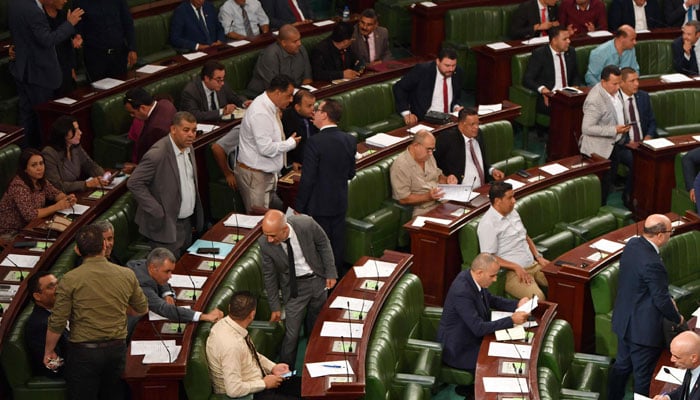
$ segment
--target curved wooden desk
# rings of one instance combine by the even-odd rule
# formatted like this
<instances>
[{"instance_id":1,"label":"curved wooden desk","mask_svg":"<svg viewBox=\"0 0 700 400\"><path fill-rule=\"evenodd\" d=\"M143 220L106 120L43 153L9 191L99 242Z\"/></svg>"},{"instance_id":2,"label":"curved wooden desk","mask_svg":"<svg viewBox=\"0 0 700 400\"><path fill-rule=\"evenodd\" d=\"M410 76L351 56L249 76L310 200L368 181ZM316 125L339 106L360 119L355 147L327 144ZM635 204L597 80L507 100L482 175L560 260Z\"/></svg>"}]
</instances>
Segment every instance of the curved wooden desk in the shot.
<instances>
[{"instance_id":1,"label":"curved wooden desk","mask_svg":"<svg viewBox=\"0 0 700 400\"><path fill-rule=\"evenodd\" d=\"M6 135L0 135L0 148L4 147L10 144L20 144L23 139L23 128L16 126L4 124L0 124L0 133L4 133Z\"/></svg>"}]
</instances>

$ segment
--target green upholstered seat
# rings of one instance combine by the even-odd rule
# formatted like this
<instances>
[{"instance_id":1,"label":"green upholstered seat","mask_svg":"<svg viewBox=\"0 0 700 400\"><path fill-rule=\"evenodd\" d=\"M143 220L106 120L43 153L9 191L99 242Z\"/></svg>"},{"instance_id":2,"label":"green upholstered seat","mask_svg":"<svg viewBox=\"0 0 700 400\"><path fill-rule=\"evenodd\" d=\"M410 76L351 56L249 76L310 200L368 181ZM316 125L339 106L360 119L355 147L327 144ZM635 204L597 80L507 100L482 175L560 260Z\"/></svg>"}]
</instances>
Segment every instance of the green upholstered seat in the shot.
<instances>
[{"instance_id":1,"label":"green upholstered seat","mask_svg":"<svg viewBox=\"0 0 700 400\"><path fill-rule=\"evenodd\" d=\"M660 136L669 135L680 135L694 133L700 131L700 115L697 111L695 106L700 102L700 89L676 89L659 91L650 93L651 102L657 122L658 132Z\"/></svg>"},{"instance_id":2,"label":"green upholstered seat","mask_svg":"<svg viewBox=\"0 0 700 400\"><path fill-rule=\"evenodd\" d=\"M615 262L593 277L590 283L591 296L593 303L595 317L595 353L611 357L615 357L617 350L617 336L612 330L612 324L611 319L618 287L619 263Z\"/></svg>"},{"instance_id":3,"label":"green upholstered seat","mask_svg":"<svg viewBox=\"0 0 700 400\"><path fill-rule=\"evenodd\" d=\"M134 19L134 26L136 41L136 50L139 58L137 63L143 65L166 59L173 56L177 53L169 44L169 29L172 12L139 18Z\"/></svg>"},{"instance_id":4,"label":"green upholstered seat","mask_svg":"<svg viewBox=\"0 0 700 400\"><path fill-rule=\"evenodd\" d=\"M582 82L584 81L584 78L587 71L590 52L599 45L586 45L584 46L576 47L577 71L578 69L579 76Z\"/></svg>"},{"instance_id":5,"label":"green upholstered seat","mask_svg":"<svg viewBox=\"0 0 700 400\"><path fill-rule=\"evenodd\" d=\"M211 219L217 221L223 218L229 213L233 211L240 213L246 213L239 192L229 187L224 176L213 157L211 150L211 145L207 145L205 160L209 178L208 188L209 186L209 211Z\"/></svg>"},{"instance_id":6,"label":"green upholstered seat","mask_svg":"<svg viewBox=\"0 0 700 400\"><path fill-rule=\"evenodd\" d=\"M680 312L688 319L690 315L697 307L697 300L700 295L700 231L691 231L679 235L675 235L671 238L666 246L662 248L660 252L667 270L670 285L681 289L672 291L674 297Z\"/></svg>"},{"instance_id":7,"label":"green upholstered seat","mask_svg":"<svg viewBox=\"0 0 700 400\"><path fill-rule=\"evenodd\" d=\"M673 68L672 39L665 40L646 40L638 41L635 47L636 57L641 70L639 72L642 77L652 77L675 72Z\"/></svg>"},{"instance_id":8,"label":"green upholstered seat","mask_svg":"<svg viewBox=\"0 0 700 400\"><path fill-rule=\"evenodd\" d=\"M498 121L489 123L480 126L483 136L485 151L485 156L488 162L495 168L499 168L507 175L511 174L521 169L525 169L537 165L540 158L538 154L533 153L523 150L514 148L514 138L512 124L508 121Z\"/></svg>"},{"instance_id":9,"label":"green upholstered seat","mask_svg":"<svg viewBox=\"0 0 700 400\"><path fill-rule=\"evenodd\" d=\"M339 125L343 130L357 132L360 140L379 132L387 132L400 127L404 125L402 117L396 113L392 88L395 80L392 81L370 85L348 91L335 97L342 104L343 112Z\"/></svg>"},{"instance_id":10,"label":"green upholstered seat","mask_svg":"<svg viewBox=\"0 0 700 400\"><path fill-rule=\"evenodd\" d=\"M523 78L527 68L531 54L526 53L514 55L511 59L511 85L509 88L509 100L521 106L521 113L515 120L523 129L523 137L527 139L529 129L533 128L538 121L538 115L536 107L539 94L523 86ZM523 148L527 148L527 140L523 140ZM539 122L548 122L543 119ZM543 126L549 126L548 125L540 124Z\"/></svg>"},{"instance_id":11,"label":"green upholstered seat","mask_svg":"<svg viewBox=\"0 0 700 400\"><path fill-rule=\"evenodd\" d=\"M545 257L549 259L555 258L574 247L575 240L574 234L568 231L557 231L557 223L561 220L561 216L558 211L560 206L559 200L554 192L547 190L534 193L517 200L515 208L520 215L524 225L527 229L528 234L533 240Z\"/></svg>"},{"instance_id":12,"label":"green upholstered seat","mask_svg":"<svg viewBox=\"0 0 700 400\"><path fill-rule=\"evenodd\" d=\"M411 35L412 17L407 7L416 1L412 0L377 0L374 4L375 9L380 18L380 24L388 29L390 45L399 45L403 46L410 45L411 39Z\"/></svg>"},{"instance_id":13,"label":"green upholstered seat","mask_svg":"<svg viewBox=\"0 0 700 400\"><path fill-rule=\"evenodd\" d=\"M221 61L225 67L226 73L225 78L227 85L239 94L253 99L255 94L247 91L247 86L252 77L255 65L260 52L259 50L253 50Z\"/></svg>"},{"instance_id":14,"label":"green upholstered seat","mask_svg":"<svg viewBox=\"0 0 700 400\"><path fill-rule=\"evenodd\" d=\"M686 210L696 211L696 204L691 201L688 190L686 190L682 164L682 158L687 152L681 152L675 156L674 163L674 175L676 184L671 193L671 211L679 215L684 215ZM695 171L696 175L700 171Z\"/></svg>"},{"instance_id":15,"label":"green upholstered seat","mask_svg":"<svg viewBox=\"0 0 700 400\"><path fill-rule=\"evenodd\" d=\"M4 194L10 181L16 174L21 150L19 146L15 144L11 144L0 148L0 196Z\"/></svg>"}]
</instances>

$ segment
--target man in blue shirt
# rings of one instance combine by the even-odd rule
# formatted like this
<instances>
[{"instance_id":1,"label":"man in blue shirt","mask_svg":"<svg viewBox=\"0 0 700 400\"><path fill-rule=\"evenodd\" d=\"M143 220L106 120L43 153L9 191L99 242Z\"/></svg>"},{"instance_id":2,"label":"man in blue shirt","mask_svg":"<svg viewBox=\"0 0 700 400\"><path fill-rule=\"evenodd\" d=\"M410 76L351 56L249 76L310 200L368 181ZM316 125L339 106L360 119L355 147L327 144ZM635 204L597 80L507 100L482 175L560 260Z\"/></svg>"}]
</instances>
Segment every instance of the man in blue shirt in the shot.
<instances>
[{"instance_id":1,"label":"man in blue shirt","mask_svg":"<svg viewBox=\"0 0 700 400\"><path fill-rule=\"evenodd\" d=\"M620 68L629 67L641 73L637 59L634 47L636 43L636 32L630 25L621 25L615 33L615 37L597 47L590 53L589 60L588 69L585 75L585 81L588 86L593 86L600 81L601 72L605 66L614 65Z\"/></svg>"}]
</instances>

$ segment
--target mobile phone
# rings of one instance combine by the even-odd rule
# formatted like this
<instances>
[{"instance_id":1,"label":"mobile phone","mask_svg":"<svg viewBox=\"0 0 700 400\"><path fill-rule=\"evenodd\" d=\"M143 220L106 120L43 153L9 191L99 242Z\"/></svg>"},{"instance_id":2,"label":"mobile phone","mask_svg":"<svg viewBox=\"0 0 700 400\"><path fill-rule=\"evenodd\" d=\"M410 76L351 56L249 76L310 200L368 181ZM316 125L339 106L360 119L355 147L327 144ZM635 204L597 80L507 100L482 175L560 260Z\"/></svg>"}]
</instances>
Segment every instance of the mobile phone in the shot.
<instances>
[{"instance_id":1,"label":"mobile phone","mask_svg":"<svg viewBox=\"0 0 700 400\"><path fill-rule=\"evenodd\" d=\"M290 371L286 373L281 375L281 377L285 379L289 379L290 378L296 374L296 370L292 371Z\"/></svg>"}]
</instances>

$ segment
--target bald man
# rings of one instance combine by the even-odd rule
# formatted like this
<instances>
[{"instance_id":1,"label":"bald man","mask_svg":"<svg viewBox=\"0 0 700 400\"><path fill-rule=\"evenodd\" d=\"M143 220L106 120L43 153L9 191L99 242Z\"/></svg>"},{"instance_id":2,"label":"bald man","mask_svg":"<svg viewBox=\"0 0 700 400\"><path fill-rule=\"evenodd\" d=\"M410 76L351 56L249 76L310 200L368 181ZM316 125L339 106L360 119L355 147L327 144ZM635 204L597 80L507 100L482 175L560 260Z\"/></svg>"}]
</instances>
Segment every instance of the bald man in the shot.
<instances>
[{"instance_id":1,"label":"bald man","mask_svg":"<svg viewBox=\"0 0 700 400\"><path fill-rule=\"evenodd\" d=\"M604 67L610 65L614 65L620 68L629 67L643 75L647 71L641 71L636 58L635 48L637 35L634 29L628 25L622 25L616 30L614 39L611 39L592 50L589 57L588 69L585 75L585 81L588 86L593 86L601 80L601 73Z\"/></svg>"},{"instance_id":2,"label":"bald man","mask_svg":"<svg viewBox=\"0 0 700 400\"><path fill-rule=\"evenodd\" d=\"M677 368L686 369L686 375L683 380L683 384L669 393L655 396L653 400L684 400L683 395L687 390L687 395L686 399L693 400L700 398L700 390L698 390L698 377L700 374L700 337L693 331L686 331L677 335L670 344L671 360Z\"/></svg>"},{"instance_id":3,"label":"bald man","mask_svg":"<svg viewBox=\"0 0 700 400\"><path fill-rule=\"evenodd\" d=\"M262 255L262 268L265 286L271 310L271 322L278 322L281 318L281 310L283 304L286 317L284 338L282 343L279 362L295 366L299 331L306 314L307 335L314 323L327 297L327 291L336 285L337 273L330 241L320 226L310 217L302 214L292 216L287 219L283 213L277 210L270 210L265 215L262 222L263 235L258 240ZM282 294L280 302L280 289Z\"/></svg>"},{"instance_id":4,"label":"bald man","mask_svg":"<svg viewBox=\"0 0 700 400\"><path fill-rule=\"evenodd\" d=\"M650 381L656 364L664 346L663 320L667 319L676 324L682 323L683 319L668 291L668 276L658 250L668 243L673 231L670 220L664 215L654 214L647 218L644 224L642 237L636 237L629 240L620 259L620 271L618 281L618 289L612 319L612 327L618 338L618 350L616 360L609 373L608 392L608 400L618 400L624 397L626 384L630 373L634 372L634 392L648 397Z\"/></svg>"}]
</instances>

